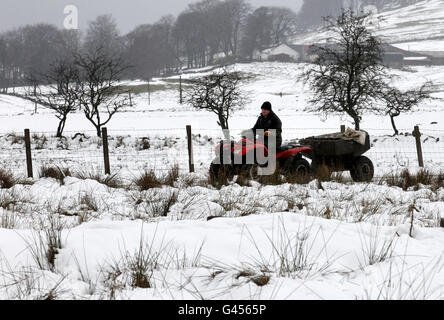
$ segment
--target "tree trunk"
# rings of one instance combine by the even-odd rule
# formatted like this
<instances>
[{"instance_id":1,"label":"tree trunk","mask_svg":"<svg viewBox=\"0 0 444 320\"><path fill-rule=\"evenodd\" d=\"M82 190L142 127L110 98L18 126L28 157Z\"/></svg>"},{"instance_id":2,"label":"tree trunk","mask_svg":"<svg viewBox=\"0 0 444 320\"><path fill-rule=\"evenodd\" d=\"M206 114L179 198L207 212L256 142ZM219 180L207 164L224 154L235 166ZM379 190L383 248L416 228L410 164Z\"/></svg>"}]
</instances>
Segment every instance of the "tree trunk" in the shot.
<instances>
[{"instance_id":1,"label":"tree trunk","mask_svg":"<svg viewBox=\"0 0 444 320\"><path fill-rule=\"evenodd\" d=\"M222 115L218 115L219 120L218 124L220 125L222 130L223 130L224 138L227 142L231 140L231 138L229 130L227 118L226 120Z\"/></svg>"},{"instance_id":2,"label":"tree trunk","mask_svg":"<svg viewBox=\"0 0 444 320\"><path fill-rule=\"evenodd\" d=\"M360 130L360 119L357 117L352 118L354 119L355 126L355 130Z\"/></svg>"},{"instance_id":3,"label":"tree trunk","mask_svg":"<svg viewBox=\"0 0 444 320\"><path fill-rule=\"evenodd\" d=\"M56 137L61 138L62 136L64 125L64 121L65 123L66 119L61 119L59 122L57 130Z\"/></svg>"},{"instance_id":4,"label":"tree trunk","mask_svg":"<svg viewBox=\"0 0 444 320\"><path fill-rule=\"evenodd\" d=\"M99 110L99 106L97 106L96 109L97 110L96 117L96 121L97 121L95 126L96 126L97 133L98 137L102 138L101 137L101 126L102 126L100 114Z\"/></svg>"},{"instance_id":5,"label":"tree trunk","mask_svg":"<svg viewBox=\"0 0 444 320\"><path fill-rule=\"evenodd\" d=\"M392 126L394 130L394 134L395 136L399 135L399 132L395 124L394 119L395 116L390 115L392 116L390 116Z\"/></svg>"}]
</instances>

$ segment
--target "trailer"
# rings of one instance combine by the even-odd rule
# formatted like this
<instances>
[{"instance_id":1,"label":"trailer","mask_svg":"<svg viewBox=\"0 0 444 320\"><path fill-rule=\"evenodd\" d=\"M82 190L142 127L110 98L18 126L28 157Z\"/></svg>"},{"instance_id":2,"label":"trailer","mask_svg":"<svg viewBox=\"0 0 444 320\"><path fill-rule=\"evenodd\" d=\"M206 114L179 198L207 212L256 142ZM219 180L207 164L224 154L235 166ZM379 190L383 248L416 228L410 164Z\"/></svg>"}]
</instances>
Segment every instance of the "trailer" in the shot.
<instances>
[{"instance_id":1,"label":"trailer","mask_svg":"<svg viewBox=\"0 0 444 320\"><path fill-rule=\"evenodd\" d=\"M313 172L316 172L320 166L326 166L330 172L334 172L349 171L351 176L354 181L359 182L371 181L374 176L374 166L371 160L362 154L371 149L369 134L365 131L359 131L348 129L344 132L335 133L310 137L299 140L300 144L312 147L312 152L306 155L312 160L311 168Z\"/></svg>"}]
</instances>

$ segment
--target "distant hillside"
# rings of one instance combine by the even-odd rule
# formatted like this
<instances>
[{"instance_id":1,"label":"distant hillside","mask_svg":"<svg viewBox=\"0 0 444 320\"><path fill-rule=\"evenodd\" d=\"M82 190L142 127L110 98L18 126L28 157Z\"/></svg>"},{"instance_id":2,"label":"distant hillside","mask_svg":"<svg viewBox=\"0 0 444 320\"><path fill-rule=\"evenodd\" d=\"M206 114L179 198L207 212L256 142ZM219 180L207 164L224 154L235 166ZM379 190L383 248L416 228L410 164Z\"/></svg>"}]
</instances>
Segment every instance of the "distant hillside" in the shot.
<instances>
[{"instance_id":1,"label":"distant hillside","mask_svg":"<svg viewBox=\"0 0 444 320\"><path fill-rule=\"evenodd\" d=\"M343 8L350 8L357 12L370 10L373 12L379 13L395 9L401 8L421 2L421 0L327 0L329 1L321 0L304 0L302 7L299 13L298 22L303 30L312 29L323 23L322 17L329 16L335 16L339 14Z\"/></svg>"},{"instance_id":2,"label":"distant hillside","mask_svg":"<svg viewBox=\"0 0 444 320\"><path fill-rule=\"evenodd\" d=\"M427 40L444 39L444 0L425 0L421 1L411 0L397 0L393 1L383 0L370 0L368 1L391 3L391 6L398 6L397 8L389 10L376 14L376 18L382 18L382 22L377 25L374 29L376 34L384 38L386 42L395 43ZM318 30L306 33L302 35L294 37L291 42L302 44L307 44L319 42L325 42L329 36L327 32L322 32ZM399 7L409 2L415 2L407 6Z\"/></svg>"},{"instance_id":3,"label":"distant hillside","mask_svg":"<svg viewBox=\"0 0 444 320\"><path fill-rule=\"evenodd\" d=\"M423 0L357 0L357 2L361 2L363 6L368 5L373 5L377 7L378 9L382 11L391 10L411 5L421 1Z\"/></svg>"}]
</instances>

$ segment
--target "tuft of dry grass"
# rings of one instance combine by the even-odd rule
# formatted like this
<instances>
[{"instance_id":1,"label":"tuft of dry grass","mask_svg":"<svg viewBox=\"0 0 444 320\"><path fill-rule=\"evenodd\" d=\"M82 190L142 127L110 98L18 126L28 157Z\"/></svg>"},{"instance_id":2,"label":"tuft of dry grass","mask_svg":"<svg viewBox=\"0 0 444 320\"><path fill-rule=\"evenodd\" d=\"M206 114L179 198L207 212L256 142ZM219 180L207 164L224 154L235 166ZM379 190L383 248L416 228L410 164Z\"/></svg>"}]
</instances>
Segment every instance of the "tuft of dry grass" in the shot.
<instances>
[{"instance_id":1,"label":"tuft of dry grass","mask_svg":"<svg viewBox=\"0 0 444 320\"><path fill-rule=\"evenodd\" d=\"M155 174L154 170L150 170L142 173L143 174L139 177L134 179L133 182L135 185L139 187L141 191L149 190L149 189L162 187L161 186L162 184L160 179Z\"/></svg>"},{"instance_id":2,"label":"tuft of dry grass","mask_svg":"<svg viewBox=\"0 0 444 320\"><path fill-rule=\"evenodd\" d=\"M420 189L420 185L424 185L431 186L434 191L444 186L444 173L442 173L435 175L427 169L421 168L416 174L412 174L408 169L404 169L400 174L396 173L384 176L380 179L379 183L381 184L385 183L390 186L395 186L401 188L405 191L412 187L416 190Z\"/></svg>"},{"instance_id":3,"label":"tuft of dry grass","mask_svg":"<svg viewBox=\"0 0 444 320\"><path fill-rule=\"evenodd\" d=\"M162 184L169 186L174 187L174 183L178 180L179 176L179 165L176 164L170 168L162 180Z\"/></svg>"},{"instance_id":4,"label":"tuft of dry grass","mask_svg":"<svg viewBox=\"0 0 444 320\"><path fill-rule=\"evenodd\" d=\"M108 290L110 299L115 299L118 291L128 288L156 288L156 278L154 274L157 270L175 269L179 270L187 268L200 266L201 255L203 243L193 255L189 256L183 251L173 247L170 243L165 243L163 236L158 244L154 246L154 239L158 239L156 229L151 240L147 242L144 240L142 227L140 240L138 248L134 251L130 251L126 249L121 252L119 258L105 264L102 268L101 272L104 276L104 285Z\"/></svg>"},{"instance_id":5,"label":"tuft of dry grass","mask_svg":"<svg viewBox=\"0 0 444 320\"><path fill-rule=\"evenodd\" d=\"M264 185L280 185L286 183L284 172L280 169L278 165L277 164L276 169L271 175L265 175L260 178L260 182Z\"/></svg>"},{"instance_id":6,"label":"tuft of dry grass","mask_svg":"<svg viewBox=\"0 0 444 320\"><path fill-rule=\"evenodd\" d=\"M35 145L36 143L35 148L36 150L40 150L44 149L48 141L47 137L44 135L39 135L35 133L34 135L33 133L32 140L33 138Z\"/></svg>"},{"instance_id":7,"label":"tuft of dry grass","mask_svg":"<svg viewBox=\"0 0 444 320\"><path fill-rule=\"evenodd\" d=\"M71 173L69 168L49 167L45 165L43 165L40 169L39 173L39 177L42 178L52 178L58 180L63 186L65 177L70 176L71 176Z\"/></svg>"},{"instance_id":8,"label":"tuft of dry grass","mask_svg":"<svg viewBox=\"0 0 444 320\"><path fill-rule=\"evenodd\" d=\"M283 219L280 217L276 232L271 235L266 233L271 251L271 255L264 255L264 250L263 246L259 246L247 227L248 237L252 242L257 254L248 262L237 265L225 264L219 261L207 261L213 264L206 267L210 268L229 274L235 270L238 278L242 277L246 277L258 285L266 285L270 279L270 276L283 277L295 279L308 279L320 275L328 274L332 265L337 258L329 255L327 251L327 244L333 235L326 238L321 228L317 230L313 230L313 225L297 230L288 231L285 226ZM314 244L323 240L323 246L318 250L314 249Z\"/></svg>"},{"instance_id":9,"label":"tuft of dry grass","mask_svg":"<svg viewBox=\"0 0 444 320\"><path fill-rule=\"evenodd\" d=\"M0 168L0 189L5 188L3 189L8 189L14 186L17 182L12 173Z\"/></svg>"},{"instance_id":10,"label":"tuft of dry grass","mask_svg":"<svg viewBox=\"0 0 444 320\"><path fill-rule=\"evenodd\" d=\"M365 236L363 230L359 230L358 234L359 234L362 250L362 259L358 258L359 264L361 269L380 263L384 262L392 258L394 254L395 250L397 244L395 235L389 238L384 237L381 233L380 227L374 226L370 231L368 237Z\"/></svg>"},{"instance_id":11,"label":"tuft of dry grass","mask_svg":"<svg viewBox=\"0 0 444 320\"><path fill-rule=\"evenodd\" d=\"M309 175L303 176L304 175L294 174L286 174L285 176L286 182L290 183L291 184L306 184L313 180L313 177Z\"/></svg>"},{"instance_id":12,"label":"tuft of dry grass","mask_svg":"<svg viewBox=\"0 0 444 320\"><path fill-rule=\"evenodd\" d=\"M149 148L151 147L149 137L142 137L144 138L137 139L136 143L136 147L139 151L151 149Z\"/></svg>"},{"instance_id":13,"label":"tuft of dry grass","mask_svg":"<svg viewBox=\"0 0 444 320\"><path fill-rule=\"evenodd\" d=\"M140 176L133 179L133 184L139 187L141 191L143 191L155 188L159 188L165 185L168 186L174 187L175 182L177 182L179 178L179 166L174 164L162 177L158 177L153 169L149 170L143 172Z\"/></svg>"},{"instance_id":14,"label":"tuft of dry grass","mask_svg":"<svg viewBox=\"0 0 444 320\"><path fill-rule=\"evenodd\" d=\"M221 165L220 167L216 166L215 165L214 169L210 169L210 171L208 181L208 185L210 185L219 190L220 189L224 186L230 185L230 181L234 178L234 169L229 166L225 166ZM211 171L213 170L214 172Z\"/></svg>"},{"instance_id":15,"label":"tuft of dry grass","mask_svg":"<svg viewBox=\"0 0 444 320\"><path fill-rule=\"evenodd\" d=\"M168 214L171 208L178 200L178 192L175 190L167 192L160 201L150 202L148 205L148 210L149 216L154 217L166 217Z\"/></svg>"},{"instance_id":16,"label":"tuft of dry grass","mask_svg":"<svg viewBox=\"0 0 444 320\"><path fill-rule=\"evenodd\" d=\"M91 194L86 193L82 195L81 194L79 201L79 206L80 204L82 210L85 211L92 211L96 212L99 211L99 206L97 201L95 197Z\"/></svg>"},{"instance_id":17,"label":"tuft of dry grass","mask_svg":"<svg viewBox=\"0 0 444 320\"><path fill-rule=\"evenodd\" d=\"M62 275L57 279L48 279L43 271L30 267L13 268L6 263L6 270L2 270L1 274L5 280L2 285L2 289L5 289L7 295L7 299L12 300L26 300L30 299L37 300L49 300L64 299L61 297L69 291L64 288L64 282L66 278L66 275Z\"/></svg>"},{"instance_id":18,"label":"tuft of dry grass","mask_svg":"<svg viewBox=\"0 0 444 320\"><path fill-rule=\"evenodd\" d=\"M83 180L88 180L86 179L94 180L111 188L120 188L124 187L124 184L118 173L108 175L104 175L98 172L82 170L78 171L76 171L71 174L72 177Z\"/></svg>"},{"instance_id":19,"label":"tuft of dry grass","mask_svg":"<svg viewBox=\"0 0 444 320\"><path fill-rule=\"evenodd\" d=\"M9 138L10 138L11 144L11 145L16 144L23 144L25 143L25 139L23 135L18 135L15 133L11 133L6 136Z\"/></svg>"},{"instance_id":20,"label":"tuft of dry grass","mask_svg":"<svg viewBox=\"0 0 444 320\"><path fill-rule=\"evenodd\" d=\"M161 189L145 192L138 192L131 195L131 200L134 201L134 211L132 215L132 219L139 219L143 220L152 218L157 217L166 217L168 214L172 206L178 202L179 191L172 189Z\"/></svg>"},{"instance_id":21,"label":"tuft of dry grass","mask_svg":"<svg viewBox=\"0 0 444 320\"><path fill-rule=\"evenodd\" d=\"M47 217L40 218L38 227L32 238L33 239L21 238L26 242L31 255L39 269L44 270L48 270L54 272L56 271L55 264L56 255L62 247L62 232L66 227L66 225L58 215L47 214Z\"/></svg>"},{"instance_id":22,"label":"tuft of dry grass","mask_svg":"<svg viewBox=\"0 0 444 320\"><path fill-rule=\"evenodd\" d=\"M324 182L331 181L332 171L331 173L330 169L324 164L321 165L316 167L316 168L314 171L314 177L319 181Z\"/></svg>"},{"instance_id":23,"label":"tuft of dry grass","mask_svg":"<svg viewBox=\"0 0 444 320\"><path fill-rule=\"evenodd\" d=\"M17 215L15 212L11 212L5 211L4 212L0 214L0 228L7 229L14 229L17 225L18 224Z\"/></svg>"},{"instance_id":24,"label":"tuft of dry grass","mask_svg":"<svg viewBox=\"0 0 444 320\"><path fill-rule=\"evenodd\" d=\"M24 194L18 192L14 189L9 189L7 190L0 190L0 208L2 208L5 210L15 211L16 207L23 203L26 199L27 200Z\"/></svg>"}]
</instances>

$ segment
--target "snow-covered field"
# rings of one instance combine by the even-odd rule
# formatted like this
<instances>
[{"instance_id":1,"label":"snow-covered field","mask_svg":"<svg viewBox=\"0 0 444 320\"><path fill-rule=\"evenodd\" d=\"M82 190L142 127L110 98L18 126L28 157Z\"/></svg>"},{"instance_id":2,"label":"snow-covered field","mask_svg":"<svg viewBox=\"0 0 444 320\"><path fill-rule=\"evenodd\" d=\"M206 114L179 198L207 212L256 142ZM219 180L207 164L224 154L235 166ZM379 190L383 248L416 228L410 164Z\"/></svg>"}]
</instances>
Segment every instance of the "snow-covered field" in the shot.
<instances>
[{"instance_id":1,"label":"snow-covered field","mask_svg":"<svg viewBox=\"0 0 444 320\"><path fill-rule=\"evenodd\" d=\"M254 183L250 186L228 185L219 190L199 185L200 175L188 175L180 178L173 186L140 191L135 188L109 188L95 181L66 177L63 185L53 179L40 179L32 185L19 185L0 191L0 214L3 227L0 231L1 254L0 297L10 299L45 298L50 294L57 299L369 299L442 299L444 280L443 260L444 230L439 227L439 216L444 204L444 188L433 191L425 187L415 191L375 184L350 184L324 182L321 190L315 181L305 185L264 186ZM52 264L47 262L47 237L61 241ZM159 217L159 211L168 207L166 217ZM194 186L188 182L193 176L195 180ZM413 212L413 230L410 222Z\"/></svg>"},{"instance_id":2,"label":"snow-covered field","mask_svg":"<svg viewBox=\"0 0 444 320\"><path fill-rule=\"evenodd\" d=\"M421 127L426 169L434 173L444 172L444 101L436 100L422 104L412 113L400 116L397 122L400 131L407 134L394 138L388 118L369 114L363 116L362 128L371 133L372 147L368 155L375 163L377 179L370 183L352 183L345 177L345 181L301 184L262 185L255 182L242 186L234 182L219 189L208 184L207 173L214 147L221 135L214 116L178 103L177 76L167 79L155 79L155 84L164 85L166 89L153 92L149 107L146 94L133 96L134 106L115 116L108 126L110 137L111 170L122 179L121 184L111 188L95 180L67 176L62 182L51 178L37 178L42 165L68 168L72 171L103 173L102 146L88 122L78 112L68 119L65 140L52 137L57 121L47 110L40 108L35 115L33 104L15 97L0 95L0 167L21 178L13 187L0 189L0 299L273 299L444 299L444 228L440 228L440 218L444 213L444 187L417 185L405 190L382 181L379 177L408 169L413 172L418 170L415 143L411 133L415 124ZM271 101L284 126L283 139L290 140L338 130L341 124L351 125L349 119L331 114L325 121L320 115L303 112L310 93L296 78L307 65L271 63L237 64L236 69L256 76L244 89L252 101L231 119L232 135L236 138L240 130L253 126L263 100ZM396 85L405 89L421 85L426 79L435 82L435 98L444 98L444 67L415 67L410 70L394 71ZM145 170L155 169L158 175L165 174L176 162L181 169L180 176L173 184L142 191L131 182ZM22 133L24 128L31 128L35 180L22 179L26 171ZM196 172L189 175L185 127L192 124ZM207 71L202 70L182 77L198 77ZM85 133L85 137L73 138L76 132ZM125 85L141 85L138 81Z\"/></svg>"}]
</instances>

